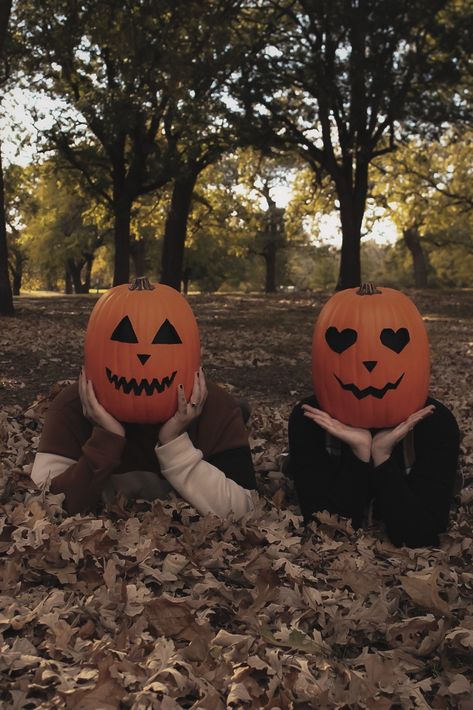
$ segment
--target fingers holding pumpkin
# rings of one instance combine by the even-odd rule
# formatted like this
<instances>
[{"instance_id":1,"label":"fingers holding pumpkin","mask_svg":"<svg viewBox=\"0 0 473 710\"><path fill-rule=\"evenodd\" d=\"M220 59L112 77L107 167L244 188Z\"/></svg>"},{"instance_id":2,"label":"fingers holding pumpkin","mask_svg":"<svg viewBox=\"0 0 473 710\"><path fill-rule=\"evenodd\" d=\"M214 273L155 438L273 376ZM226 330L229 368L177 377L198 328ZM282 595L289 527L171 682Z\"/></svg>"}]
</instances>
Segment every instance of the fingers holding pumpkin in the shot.
<instances>
[{"instance_id":1,"label":"fingers holding pumpkin","mask_svg":"<svg viewBox=\"0 0 473 710\"><path fill-rule=\"evenodd\" d=\"M182 417L186 417L188 405L183 385L179 383L177 390L177 414Z\"/></svg>"},{"instance_id":2,"label":"fingers holding pumpkin","mask_svg":"<svg viewBox=\"0 0 473 710\"><path fill-rule=\"evenodd\" d=\"M418 423L435 412L435 405L429 405L417 411L412 414L403 422L399 426L399 428L405 430L405 433L412 430Z\"/></svg>"},{"instance_id":3,"label":"fingers holding pumpkin","mask_svg":"<svg viewBox=\"0 0 473 710\"><path fill-rule=\"evenodd\" d=\"M87 407L88 401L87 403L86 382L86 378L85 374L84 367L82 367L80 373L78 383L79 396L81 401L83 415L87 417Z\"/></svg>"},{"instance_id":4,"label":"fingers holding pumpkin","mask_svg":"<svg viewBox=\"0 0 473 710\"><path fill-rule=\"evenodd\" d=\"M82 368L79 379L79 394L81 401L83 414L91 423L120 436L124 436L125 432L123 426L109 414L97 399L92 381L87 379L84 368Z\"/></svg>"},{"instance_id":5,"label":"fingers holding pumpkin","mask_svg":"<svg viewBox=\"0 0 473 710\"><path fill-rule=\"evenodd\" d=\"M306 404L304 404L302 408L303 408L305 416L313 421L323 428L333 434L337 428L341 426L340 422L332 418L328 413L324 411Z\"/></svg>"},{"instance_id":6,"label":"fingers holding pumpkin","mask_svg":"<svg viewBox=\"0 0 473 710\"><path fill-rule=\"evenodd\" d=\"M84 368L82 367L79 379L79 393L81 401L83 414L88 419L93 422L95 421L94 414L94 410L98 404L93 387L92 382L88 380Z\"/></svg>"},{"instance_id":7,"label":"fingers holding pumpkin","mask_svg":"<svg viewBox=\"0 0 473 710\"><path fill-rule=\"evenodd\" d=\"M202 367L200 367L198 371L195 371L193 389L189 403L195 412L200 414L207 398L207 388L205 378Z\"/></svg>"}]
</instances>

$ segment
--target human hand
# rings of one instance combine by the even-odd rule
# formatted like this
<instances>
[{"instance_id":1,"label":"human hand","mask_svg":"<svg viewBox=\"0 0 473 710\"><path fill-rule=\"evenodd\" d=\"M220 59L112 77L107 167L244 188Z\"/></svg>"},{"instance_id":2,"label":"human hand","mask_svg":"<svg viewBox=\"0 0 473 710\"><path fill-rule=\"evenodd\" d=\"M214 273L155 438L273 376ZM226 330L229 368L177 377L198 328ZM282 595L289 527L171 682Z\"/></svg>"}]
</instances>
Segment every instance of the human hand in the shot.
<instances>
[{"instance_id":1,"label":"human hand","mask_svg":"<svg viewBox=\"0 0 473 710\"><path fill-rule=\"evenodd\" d=\"M369 462L371 453L371 445L372 439L370 431L360 428L352 427L341 422L333 418L325 411L303 404L304 415L313 421L330 434L334 436L350 446L356 457L365 462Z\"/></svg>"},{"instance_id":2,"label":"human hand","mask_svg":"<svg viewBox=\"0 0 473 710\"><path fill-rule=\"evenodd\" d=\"M159 444L165 444L181 435L202 412L207 396L207 390L205 378L202 367L194 374L194 381L192 393L189 402L187 402L182 384L179 385L177 390L178 406L176 413L167 421L163 424L159 432Z\"/></svg>"},{"instance_id":3,"label":"human hand","mask_svg":"<svg viewBox=\"0 0 473 710\"><path fill-rule=\"evenodd\" d=\"M125 437L125 432L124 427L110 414L106 410L98 401L96 397L92 382L91 380L87 380L84 368L82 368L79 379L79 394L82 405L83 414L91 423L120 436Z\"/></svg>"},{"instance_id":4,"label":"human hand","mask_svg":"<svg viewBox=\"0 0 473 710\"><path fill-rule=\"evenodd\" d=\"M373 438L372 443L371 453L374 465L377 466L381 464L389 458L394 448L406 435L411 430L423 419L432 414L435 409L435 405L429 405L412 414L404 421L395 427L379 431Z\"/></svg>"}]
</instances>

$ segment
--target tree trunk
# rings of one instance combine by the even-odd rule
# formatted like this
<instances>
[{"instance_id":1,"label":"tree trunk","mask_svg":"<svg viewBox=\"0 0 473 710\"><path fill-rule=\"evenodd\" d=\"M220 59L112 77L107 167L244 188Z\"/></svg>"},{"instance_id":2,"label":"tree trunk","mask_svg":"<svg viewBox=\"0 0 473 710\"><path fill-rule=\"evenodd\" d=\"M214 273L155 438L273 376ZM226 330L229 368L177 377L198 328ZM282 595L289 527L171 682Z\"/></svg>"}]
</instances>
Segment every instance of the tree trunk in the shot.
<instances>
[{"instance_id":1,"label":"tree trunk","mask_svg":"<svg viewBox=\"0 0 473 710\"><path fill-rule=\"evenodd\" d=\"M265 293L275 293L277 289L276 286L276 268L277 246L274 242L269 242L265 247L263 255L265 262L266 269L265 288Z\"/></svg>"},{"instance_id":2,"label":"tree trunk","mask_svg":"<svg viewBox=\"0 0 473 710\"><path fill-rule=\"evenodd\" d=\"M340 205L340 215L342 234L342 242L340 268L336 291L361 285L361 263L360 254L361 228L365 209L368 181L368 164L363 164L357 166L354 186L350 177L345 176L336 180L338 198Z\"/></svg>"},{"instance_id":3,"label":"tree trunk","mask_svg":"<svg viewBox=\"0 0 473 710\"><path fill-rule=\"evenodd\" d=\"M14 243L10 245L9 254L9 272L11 281L13 296L19 296L21 290L23 271L23 267L26 260L19 247Z\"/></svg>"},{"instance_id":4,"label":"tree trunk","mask_svg":"<svg viewBox=\"0 0 473 710\"><path fill-rule=\"evenodd\" d=\"M19 271L15 271L15 272L12 283L13 293L14 296L19 296L21 291L22 279L22 272L20 269Z\"/></svg>"},{"instance_id":5,"label":"tree trunk","mask_svg":"<svg viewBox=\"0 0 473 710\"><path fill-rule=\"evenodd\" d=\"M182 283L183 287L183 291L186 296L188 293L190 281L192 274L192 268L190 267L186 267L183 271Z\"/></svg>"},{"instance_id":6,"label":"tree trunk","mask_svg":"<svg viewBox=\"0 0 473 710\"><path fill-rule=\"evenodd\" d=\"M133 264L134 272L135 277L146 276L146 258L145 239L136 239L131 242L130 252Z\"/></svg>"},{"instance_id":7,"label":"tree trunk","mask_svg":"<svg viewBox=\"0 0 473 710\"><path fill-rule=\"evenodd\" d=\"M81 293L82 286L81 279L81 275L82 263L76 263L75 259L71 258L67 260L67 270L70 276L72 282L74 293L77 294Z\"/></svg>"},{"instance_id":8,"label":"tree trunk","mask_svg":"<svg viewBox=\"0 0 473 710\"><path fill-rule=\"evenodd\" d=\"M72 294L73 292L72 279L71 274L67 265L66 266L65 270L65 274L64 281L65 279L64 293L67 294Z\"/></svg>"},{"instance_id":9,"label":"tree trunk","mask_svg":"<svg viewBox=\"0 0 473 710\"><path fill-rule=\"evenodd\" d=\"M11 266L12 278L12 288L14 296L19 296L20 294L22 282L23 268L24 258L18 251L14 250L13 253L13 266Z\"/></svg>"},{"instance_id":10,"label":"tree trunk","mask_svg":"<svg viewBox=\"0 0 473 710\"><path fill-rule=\"evenodd\" d=\"M404 241L412 256L413 261L414 279L416 288L426 288L428 279L428 269L429 265L428 261L428 257L424 250L422 245L418 227L415 226L410 228L403 230L403 235Z\"/></svg>"},{"instance_id":11,"label":"tree trunk","mask_svg":"<svg viewBox=\"0 0 473 710\"><path fill-rule=\"evenodd\" d=\"M10 316L14 314L13 298L9 275L7 238L6 227L4 186L3 173L1 150L0 144L0 315L5 316Z\"/></svg>"},{"instance_id":12,"label":"tree trunk","mask_svg":"<svg viewBox=\"0 0 473 710\"><path fill-rule=\"evenodd\" d=\"M8 254L6 227L5 204L4 185L2 159L1 151L2 147L0 143L0 315L9 316L14 315L13 296L9 277ZM11 10L12 0L3 0L0 4L0 55L3 59L4 42L7 36L8 26ZM1 73L7 75L9 69L5 61L5 73L2 68Z\"/></svg>"},{"instance_id":13,"label":"tree trunk","mask_svg":"<svg viewBox=\"0 0 473 710\"><path fill-rule=\"evenodd\" d=\"M114 197L114 235L115 241L114 272L113 285L115 286L129 282L130 270L130 240L131 200L118 192Z\"/></svg>"},{"instance_id":14,"label":"tree trunk","mask_svg":"<svg viewBox=\"0 0 473 710\"><path fill-rule=\"evenodd\" d=\"M164 234L162 258L161 282L180 291L182 276L187 225L194 187L197 179L197 173L192 173L175 179L170 208L166 221Z\"/></svg>"},{"instance_id":15,"label":"tree trunk","mask_svg":"<svg viewBox=\"0 0 473 710\"><path fill-rule=\"evenodd\" d=\"M91 275L92 267L94 259L94 255L89 253L84 254L85 264L85 277L81 287L82 288L81 293L85 293L88 294L90 290L91 286Z\"/></svg>"}]
</instances>

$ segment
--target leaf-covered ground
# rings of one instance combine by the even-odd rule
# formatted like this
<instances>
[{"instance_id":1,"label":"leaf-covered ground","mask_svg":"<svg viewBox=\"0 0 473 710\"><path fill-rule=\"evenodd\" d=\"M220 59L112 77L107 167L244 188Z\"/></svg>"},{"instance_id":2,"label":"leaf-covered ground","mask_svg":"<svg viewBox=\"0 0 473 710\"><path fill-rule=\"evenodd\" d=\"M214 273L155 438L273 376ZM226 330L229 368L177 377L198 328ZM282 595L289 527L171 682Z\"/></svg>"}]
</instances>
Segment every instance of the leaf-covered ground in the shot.
<instances>
[{"instance_id":1,"label":"leaf-covered ground","mask_svg":"<svg viewBox=\"0 0 473 710\"><path fill-rule=\"evenodd\" d=\"M294 296L193 297L191 301L201 326L206 374L252 403L251 434L260 487L255 511L238 523L199 515L183 501L128 504L121 499L99 515L65 516L59 497L39 493L28 478L45 411L59 381L74 379L79 371L84 330L93 297L21 298L16 319L0 319L0 703L1 707L91 710L118 708L206 708L354 708L473 708L473 458L473 292L412 293L427 321L433 354L432 393L452 408L463 432L462 463L466 483L452 514L452 524L438 549L394 549L380 529L352 532L348 523L324 514L305 532L291 486L280 473L280 457L286 447L286 417L297 400L310 391L310 345L313 321L326 295Z\"/></svg>"}]
</instances>

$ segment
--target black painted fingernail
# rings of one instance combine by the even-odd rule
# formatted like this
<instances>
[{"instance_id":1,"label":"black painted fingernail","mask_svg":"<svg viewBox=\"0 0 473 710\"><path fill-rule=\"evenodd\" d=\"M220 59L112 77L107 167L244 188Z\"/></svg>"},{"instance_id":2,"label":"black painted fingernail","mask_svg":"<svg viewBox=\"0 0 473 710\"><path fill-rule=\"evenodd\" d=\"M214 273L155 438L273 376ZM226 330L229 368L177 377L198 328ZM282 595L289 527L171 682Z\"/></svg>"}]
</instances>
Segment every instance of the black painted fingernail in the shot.
<instances>
[{"instance_id":1,"label":"black painted fingernail","mask_svg":"<svg viewBox=\"0 0 473 710\"><path fill-rule=\"evenodd\" d=\"M178 384L180 385L178 386L181 391L183 389L183 385L182 384Z\"/></svg>"}]
</instances>

